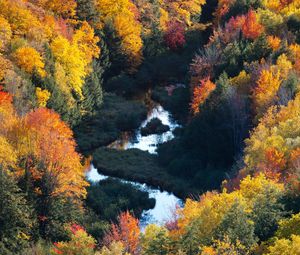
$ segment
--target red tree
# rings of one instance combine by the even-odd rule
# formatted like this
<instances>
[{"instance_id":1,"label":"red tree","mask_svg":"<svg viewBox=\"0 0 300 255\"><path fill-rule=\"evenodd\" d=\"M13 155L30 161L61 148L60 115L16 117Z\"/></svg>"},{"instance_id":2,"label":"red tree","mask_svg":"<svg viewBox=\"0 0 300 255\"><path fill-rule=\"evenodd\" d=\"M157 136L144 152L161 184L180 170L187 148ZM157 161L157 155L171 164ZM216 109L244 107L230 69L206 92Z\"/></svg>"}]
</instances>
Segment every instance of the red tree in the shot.
<instances>
[{"instance_id":1,"label":"red tree","mask_svg":"<svg viewBox=\"0 0 300 255\"><path fill-rule=\"evenodd\" d=\"M138 254L139 239L140 233L139 223L138 219L134 218L128 211L120 214L118 218L118 223L116 224L112 224L111 226L111 230L108 232L104 238L104 244L108 246L111 242L116 241L121 242L125 248L127 253L128 252L134 255Z\"/></svg>"},{"instance_id":2,"label":"red tree","mask_svg":"<svg viewBox=\"0 0 300 255\"><path fill-rule=\"evenodd\" d=\"M260 36L263 32L264 31L264 27L258 22L255 11L251 10L247 13L245 22L242 27L243 34L246 38L250 39L254 39L253 40Z\"/></svg>"},{"instance_id":3,"label":"red tree","mask_svg":"<svg viewBox=\"0 0 300 255\"><path fill-rule=\"evenodd\" d=\"M183 47L186 41L185 40L185 28L183 24L177 21L170 21L168 24L166 34L165 32L164 38L165 42L170 49L173 50L177 50Z\"/></svg>"}]
</instances>

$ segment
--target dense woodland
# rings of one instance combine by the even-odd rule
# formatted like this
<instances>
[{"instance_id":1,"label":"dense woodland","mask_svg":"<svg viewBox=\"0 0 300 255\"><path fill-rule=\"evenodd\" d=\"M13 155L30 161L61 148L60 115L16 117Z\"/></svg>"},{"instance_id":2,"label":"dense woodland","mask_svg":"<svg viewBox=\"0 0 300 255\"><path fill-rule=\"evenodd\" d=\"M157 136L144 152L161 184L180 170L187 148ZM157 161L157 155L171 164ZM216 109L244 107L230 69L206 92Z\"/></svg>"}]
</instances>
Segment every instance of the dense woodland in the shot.
<instances>
[{"instance_id":1,"label":"dense woodland","mask_svg":"<svg viewBox=\"0 0 300 255\"><path fill-rule=\"evenodd\" d=\"M32 255L218 255L297 255L300 251L300 0L41 0L0 0L0 255ZM146 117L149 106L154 99L171 112L181 126L176 130L174 139L159 146L156 155L137 150L119 151L106 147L125 133L135 130ZM143 210L152 208L155 203L146 192L113 178L92 184L87 181L85 175L91 162L113 176L154 185L174 193L185 200L185 205L174 209L173 217L162 225L149 224L143 232L139 225L139 218Z\"/></svg>"}]
</instances>

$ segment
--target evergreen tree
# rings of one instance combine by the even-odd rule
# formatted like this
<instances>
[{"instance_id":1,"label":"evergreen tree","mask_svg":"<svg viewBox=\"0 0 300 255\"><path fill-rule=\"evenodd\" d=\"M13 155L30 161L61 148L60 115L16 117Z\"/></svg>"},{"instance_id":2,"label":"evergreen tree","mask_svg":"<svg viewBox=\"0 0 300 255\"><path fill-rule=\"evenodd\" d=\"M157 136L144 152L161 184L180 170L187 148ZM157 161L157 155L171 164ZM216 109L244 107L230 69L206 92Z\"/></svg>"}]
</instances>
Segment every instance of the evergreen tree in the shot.
<instances>
[{"instance_id":1,"label":"evergreen tree","mask_svg":"<svg viewBox=\"0 0 300 255\"><path fill-rule=\"evenodd\" d=\"M13 255L22 254L23 249L28 246L29 242L32 238L32 232L34 225L34 221L32 215L33 214L31 209L28 205L26 200L24 196L21 192L16 183L1 167L0 169L0 254L4 255L15 254Z\"/></svg>"},{"instance_id":2,"label":"evergreen tree","mask_svg":"<svg viewBox=\"0 0 300 255\"><path fill-rule=\"evenodd\" d=\"M86 80L83 89L83 93L84 99L82 103L82 107L86 114L89 115L96 111L95 110L99 109L102 104L103 100L102 84L102 80L100 76L98 75L102 75L103 71L102 67L97 63L94 60L93 65L93 71Z\"/></svg>"},{"instance_id":3,"label":"evergreen tree","mask_svg":"<svg viewBox=\"0 0 300 255\"><path fill-rule=\"evenodd\" d=\"M259 238L261 240L266 240L272 236L277 229L279 220L283 219L284 213L284 207L281 201L282 194L274 193L274 190L266 190L263 195L259 196L254 205L252 218L255 223L255 233Z\"/></svg>"},{"instance_id":4,"label":"evergreen tree","mask_svg":"<svg viewBox=\"0 0 300 255\"><path fill-rule=\"evenodd\" d=\"M98 13L97 12L94 0L77 0L77 15L79 19L84 21L85 20L87 21L94 27L100 22Z\"/></svg>"},{"instance_id":5,"label":"evergreen tree","mask_svg":"<svg viewBox=\"0 0 300 255\"><path fill-rule=\"evenodd\" d=\"M252 222L247 214L243 205L237 201L236 201L229 210L224 217L216 232L216 236L220 239L226 236L228 236L231 242L235 243L239 240L241 243L243 245L250 248L252 246L256 243L256 239L254 233L254 226Z\"/></svg>"}]
</instances>

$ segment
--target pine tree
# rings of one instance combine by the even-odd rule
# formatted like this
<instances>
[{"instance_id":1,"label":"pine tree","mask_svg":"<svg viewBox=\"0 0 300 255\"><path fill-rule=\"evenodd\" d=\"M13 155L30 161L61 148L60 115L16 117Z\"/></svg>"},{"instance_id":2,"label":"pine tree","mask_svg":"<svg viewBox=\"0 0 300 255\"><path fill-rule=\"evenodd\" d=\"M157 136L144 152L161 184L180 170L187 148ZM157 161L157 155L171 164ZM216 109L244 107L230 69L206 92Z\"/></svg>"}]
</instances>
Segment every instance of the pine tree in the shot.
<instances>
[{"instance_id":1,"label":"pine tree","mask_svg":"<svg viewBox=\"0 0 300 255\"><path fill-rule=\"evenodd\" d=\"M232 206L228 212L227 212L222 221L216 232L218 237L222 239L224 236L228 236L231 242L235 243L236 241L240 241L243 246L250 247L256 243L254 232L254 226L249 217L245 211L245 209L243 205L237 201Z\"/></svg>"},{"instance_id":2,"label":"pine tree","mask_svg":"<svg viewBox=\"0 0 300 255\"><path fill-rule=\"evenodd\" d=\"M84 99L82 103L82 107L88 116L89 115L91 114L101 106L103 101L102 82L101 76L99 77L103 71L102 67L94 61L93 66L93 70L94 70L86 80L85 84L83 88L83 93Z\"/></svg>"},{"instance_id":3,"label":"pine tree","mask_svg":"<svg viewBox=\"0 0 300 255\"><path fill-rule=\"evenodd\" d=\"M100 21L99 16L96 9L95 2L94 0L77 0L77 15L79 19L83 21L85 20L89 22L93 27L97 26L97 23L98 25Z\"/></svg>"},{"instance_id":4,"label":"pine tree","mask_svg":"<svg viewBox=\"0 0 300 255\"><path fill-rule=\"evenodd\" d=\"M32 238L32 229L34 225L34 221L32 217L33 213L31 209L28 205L26 200L24 196L13 179L0 167L0 254L22 254L23 249L28 246L29 242Z\"/></svg>"}]
</instances>

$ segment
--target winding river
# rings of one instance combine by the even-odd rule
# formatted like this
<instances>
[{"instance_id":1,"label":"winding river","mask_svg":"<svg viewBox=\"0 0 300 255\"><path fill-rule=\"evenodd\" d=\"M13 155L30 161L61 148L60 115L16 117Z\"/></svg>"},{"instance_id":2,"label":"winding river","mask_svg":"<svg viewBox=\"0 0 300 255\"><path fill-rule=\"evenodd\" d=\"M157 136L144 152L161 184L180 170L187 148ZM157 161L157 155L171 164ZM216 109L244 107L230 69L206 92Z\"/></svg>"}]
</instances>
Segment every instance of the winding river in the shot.
<instances>
[{"instance_id":1,"label":"winding river","mask_svg":"<svg viewBox=\"0 0 300 255\"><path fill-rule=\"evenodd\" d=\"M146 151L154 155L159 144L166 142L174 138L173 132L179 125L173 120L171 115L168 111L164 110L162 106L157 103L149 112L147 118L133 134L124 134L122 138L113 143L108 147L112 148L126 150L126 149L135 148ZM161 224L171 218L176 206L182 206L183 202L173 194L158 189L154 189L144 184L122 180L122 181L133 185L140 189L148 192L150 198L155 198L156 203L154 208L143 212L140 222L143 229L147 224L154 223ZM145 127L154 117L160 119L163 124L169 126L170 130L162 134L157 134L146 136L141 136L141 128ZM94 183L105 179L109 177L101 174L92 165L90 170L87 174L87 179Z\"/></svg>"}]
</instances>

